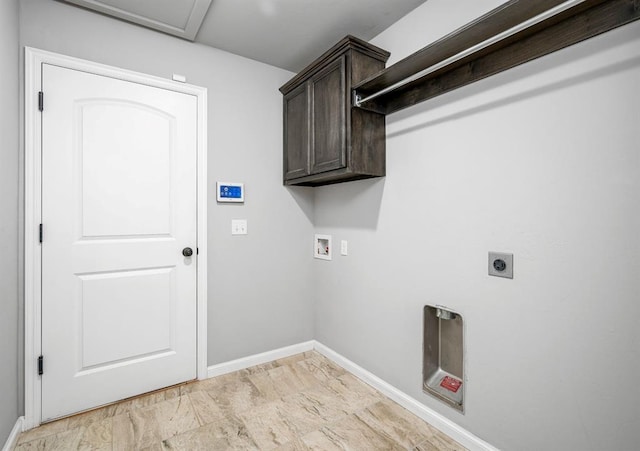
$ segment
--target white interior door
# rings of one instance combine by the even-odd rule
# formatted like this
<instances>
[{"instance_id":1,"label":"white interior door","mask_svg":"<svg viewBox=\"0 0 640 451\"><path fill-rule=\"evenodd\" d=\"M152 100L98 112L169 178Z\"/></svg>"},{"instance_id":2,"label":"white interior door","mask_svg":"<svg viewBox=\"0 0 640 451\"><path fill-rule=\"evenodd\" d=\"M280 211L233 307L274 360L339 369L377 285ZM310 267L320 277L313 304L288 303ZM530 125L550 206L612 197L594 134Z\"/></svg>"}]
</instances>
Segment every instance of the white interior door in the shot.
<instances>
[{"instance_id":1,"label":"white interior door","mask_svg":"<svg viewBox=\"0 0 640 451\"><path fill-rule=\"evenodd\" d=\"M42 119L42 351L44 358L44 373L42 377L42 421L52 419L195 378L196 373L196 232L197 100L195 96L47 64L42 64L42 75L45 104ZM183 248L192 248L193 256L183 257Z\"/></svg>"}]
</instances>

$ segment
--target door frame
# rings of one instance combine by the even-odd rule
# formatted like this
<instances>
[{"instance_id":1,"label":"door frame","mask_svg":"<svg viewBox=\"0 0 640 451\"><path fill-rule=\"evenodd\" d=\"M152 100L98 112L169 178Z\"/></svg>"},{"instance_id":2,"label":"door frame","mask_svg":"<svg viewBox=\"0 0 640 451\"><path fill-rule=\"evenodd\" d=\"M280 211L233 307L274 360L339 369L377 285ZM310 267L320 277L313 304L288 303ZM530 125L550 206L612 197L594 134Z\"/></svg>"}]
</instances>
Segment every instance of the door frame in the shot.
<instances>
[{"instance_id":1,"label":"door frame","mask_svg":"<svg viewBox=\"0 0 640 451\"><path fill-rule=\"evenodd\" d=\"M42 395L41 378L38 374L37 361L42 349L41 287L42 267L41 248L39 240L39 225L41 221L42 202L41 189L42 184L41 173L42 119L38 106L38 94L42 86L42 68L43 63L173 91L195 96L197 100L197 280L196 296L197 308L197 379L207 379L207 143L207 89L166 79L29 47L25 47L24 138L25 166L24 269L24 331L25 411L23 431L39 426L41 422L41 405Z\"/></svg>"}]
</instances>

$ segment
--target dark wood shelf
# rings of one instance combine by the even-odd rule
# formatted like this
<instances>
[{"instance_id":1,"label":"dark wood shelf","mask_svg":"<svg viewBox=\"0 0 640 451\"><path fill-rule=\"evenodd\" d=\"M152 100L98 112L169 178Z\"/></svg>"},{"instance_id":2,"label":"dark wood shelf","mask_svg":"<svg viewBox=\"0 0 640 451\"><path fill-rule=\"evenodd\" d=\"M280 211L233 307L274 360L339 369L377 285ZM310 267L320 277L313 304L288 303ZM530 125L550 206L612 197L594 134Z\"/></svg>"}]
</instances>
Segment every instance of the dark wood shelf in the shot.
<instances>
[{"instance_id":1,"label":"dark wood shelf","mask_svg":"<svg viewBox=\"0 0 640 451\"><path fill-rule=\"evenodd\" d=\"M586 0L505 38L450 62L414 80L403 82L471 48L566 2L562 0L512 0L373 76L354 86L355 97L366 100L355 105L359 108L384 114L392 113L532 60L631 22L640 19L640 0ZM387 89L387 91L371 99L365 99Z\"/></svg>"}]
</instances>

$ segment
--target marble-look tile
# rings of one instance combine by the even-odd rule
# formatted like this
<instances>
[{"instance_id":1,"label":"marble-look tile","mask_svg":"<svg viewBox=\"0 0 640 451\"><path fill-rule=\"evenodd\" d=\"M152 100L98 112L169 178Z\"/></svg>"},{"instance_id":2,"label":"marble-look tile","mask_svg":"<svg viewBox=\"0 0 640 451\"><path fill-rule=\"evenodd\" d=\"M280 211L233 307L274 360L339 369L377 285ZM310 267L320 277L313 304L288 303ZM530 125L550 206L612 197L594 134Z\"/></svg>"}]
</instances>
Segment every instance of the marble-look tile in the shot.
<instances>
[{"instance_id":1,"label":"marble-look tile","mask_svg":"<svg viewBox=\"0 0 640 451\"><path fill-rule=\"evenodd\" d=\"M264 372L256 373L249 376L249 379L259 392L261 398L265 400L265 402L274 401L280 399L281 396L279 390L277 390L276 385L271 377L270 378L269 372Z\"/></svg>"},{"instance_id":2,"label":"marble-look tile","mask_svg":"<svg viewBox=\"0 0 640 451\"><path fill-rule=\"evenodd\" d=\"M267 371L277 367L281 365L276 361L271 361L273 362L270 362L251 367L247 368L248 369L243 370L246 375L256 374L257 373Z\"/></svg>"},{"instance_id":3,"label":"marble-look tile","mask_svg":"<svg viewBox=\"0 0 640 451\"><path fill-rule=\"evenodd\" d=\"M311 389L286 396L276 401L269 403L246 412L239 416L246 425L247 429L261 449L270 449L284 445L307 433L318 429L340 418L346 417L350 412L344 402L335 397L335 393L321 386L317 385Z\"/></svg>"},{"instance_id":4,"label":"marble-look tile","mask_svg":"<svg viewBox=\"0 0 640 451\"><path fill-rule=\"evenodd\" d=\"M345 374L346 370L331 362L319 354L315 353L308 358L297 362L296 365L301 367L310 373L317 379L322 382L325 382L329 380Z\"/></svg>"},{"instance_id":5,"label":"marble-look tile","mask_svg":"<svg viewBox=\"0 0 640 451\"><path fill-rule=\"evenodd\" d=\"M274 389L282 396L297 392L307 387L305 380L301 380L294 371L294 367L288 365L280 366L270 370L266 373L272 382Z\"/></svg>"},{"instance_id":6,"label":"marble-look tile","mask_svg":"<svg viewBox=\"0 0 640 451\"><path fill-rule=\"evenodd\" d=\"M294 364L280 366L267 371L251 375L249 379L259 391L265 400L275 400L281 397L307 389L319 384L320 382L313 374L303 367Z\"/></svg>"},{"instance_id":7,"label":"marble-look tile","mask_svg":"<svg viewBox=\"0 0 640 451\"><path fill-rule=\"evenodd\" d=\"M137 408L148 406L177 397L180 393L180 386L177 386L143 395L106 406L98 408L43 425L21 434L18 440L18 444L51 436L63 432L75 430L75 432L80 434L80 449L101 449L106 448L111 449L111 421L104 421L118 415L129 412ZM48 444L47 449L52 445Z\"/></svg>"},{"instance_id":8,"label":"marble-look tile","mask_svg":"<svg viewBox=\"0 0 640 451\"><path fill-rule=\"evenodd\" d=\"M231 377L227 375L196 381L184 385L180 387L180 395L183 396L189 393L200 391L210 390L216 388L220 383L218 378L225 377Z\"/></svg>"},{"instance_id":9,"label":"marble-look tile","mask_svg":"<svg viewBox=\"0 0 640 451\"><path fill-rule=\"evenodd\" d=\"M281 410L281 416L290 426L297 436L301 436L336 420L352 413L349 407L344 402L337 398L331 390L320 385L311 389L281 398L284 406Z\"/></svg>"},{"instance_id":10,"label":"marble-look tile","mask_svg":"<svg viewBox=\"0 0 640 451\"><path fill-rule=\"evenodd\" d=\"M309 449L314 450L323 451L337 449L358 451L385 450L405 450L407 449L388 437L372 429L366 424L352 414L344 419L303 436L302 439Z\"/></svg>"},{"instance_id":11,"label":"marble-look tile","mask_svg":"<svg viewBox=\"0 0 640 451\"><path fill-rule=\"evenodd\" d=\"M194 409L197 418L200 425L204 425L225 420L229 415L228 410L218 404L213 396L213 392L205 391L197 391L187 394L190 400Z\"/></svg>"},{"instance_id":12,"label":"marble-look tile","mask_svg":"<svg viewBox=\"0 0 640 451\"><path fill-rule=\"evenodd\" d=\"M442 449L437 447L430 442L429 441L425 441L419 445L415 447L414 447L412 451L442 451Z\"/></svg>"},{"instance_id":13,"label":"marble-look tile","mask_svg":"<svg viewBox=\"0 0 640 451\"><path fill-rule=\"evenodd\" d=\"M292 365L299 361L301 361L310 357L313 355L313 351L309 352L301 353L295 355L275 360L274 363L278 366Z\"/></svg>"},{"instance_id":14,"label":"marble-look tile","mask_svg":"<svg viewBox=\"0 0 640 451\"><path fill-rule=\"evenodd\" d=\"M236 383L239 381L248 381L248 376L254 372L262 372L267 370L254 370L257 367L252 367L253 369L246 369L229 373L206 379L190 382L180 387L180 394L183 395L198 391L207 391L216 389L221 386L231 383Z\"/></svg>"},{"instance_id":15,"label":"marble-look tile","mask_svg":"<svg viewBox=\"0 0 640 451\"><path fill-rule=\"evenodd\" d=\"M226 414L233 416L251 409L268 401L264 399L259 391L251 381L247 379L241 379L226 383L210 390L190 394L197 412L201 413L203 421L208 422L215 421L215 416L211 421L205 418L213 412L206 413L209 410L216 410L216 407ZM207 397L217 406L210 409L204 404L209 402Z\"/></svg>"},{"instance_id":16,"label":"marble-look tile","mask_svg":"<svg viewBox=\"0 0 640 451\"><path fill-rule=\"evenodd\" d=\"M346 403L350 410L354 412L362 409L381 400L386 399L383 395L372 388L350 373L346 373L336 378L329 380L325 385L328 389L332 390L339 399Z\"/></svg>"},{"instance_id":17,"label":"marble-look tile","mask_svg":"<svg viewBox=\"0 0 640 451\"><path fill-rule=\"evenodd\" d=\"M191 451L192 450L256 450L260 449L256 444L248 433L244 424L237 420L229 420L216 423L212 423L207 425L175 436L162 442L163 449Z\"/></svg>"},{"instance_id":18,"label":"marble-look tile","mask_svg":"<svg viewBox=\"0 0 640 451\"><path fill-rule=\"evenodd\" d=\"M199 423L188 396L182 396L170 400L161 402L148 407L133 410L127 413L115 416L113 420L113 450L124 450L139 449L154 446L164 440L176 435L199 427Z\"/></svg>"},{"instance_id":19,"label":"marble-look tile","mask_svg":"<svg viewBox=\"0 0 640 451\"><path fill-rule=\"evenodd\" d=\"M263 405L244 413L239 416L246 427L248 432L260 450L269 450L274 449L296 438L296 434L288 420L283 417L282 413L288 407L283 401L274 401Z\"/></svg>"},{"instance_id":20,"label":"marble-look tile","mask_svg":"<svg viewBox=\"0 0 640 451\"><path fill-rule=\"evenodd\" d=\"M40 439L60 433L68 430L68 419L62 419L50 423L44 424L36 428L31 429L21 434L20 435L17 441L17 445L22 443Z\"/></svg>"},{"instance_id":21,"label":"marble-look tile","mask_svg":"<svg viewBox=\"0 0 640 451\"><path fill-rule=\"evenodd\" d=\"M67 418L67 429L76 429L82 427L87 427L93 424L115 416L116 412L121 408L119 405L127 401L123 401L123 402L96 409Z\"/></svg>"},{"instance_id":22,"label":"marble-look tile","mask_svg":"<svg viewBox=\"0 0 640 451\"><path fill-rule=\"evenodd\" d=\"M66 451L72 449L78 449L81 437L81 429L75 429L47 436L45 437L20 443L15 448L16 451L29 451L33 450L44 451Z\"/></svg>"},{"instance_id":23,"label":"marble-look tile","mask_svg":"<svg viewBox=\"0 0 640 451\"><path fill-rule=\"evenodd\" d=\"M16 450L133 450L156 451L165 449L206 450L231 449L297 451L347 449L351 450L404 449L418 451L464 451L462 446L401 407L317 352L308 352L202 381L195 381L137 397L47 424L19 435Z\"/></svg>"},{"instance_id":24,"label":"marble-look tile","mask_svg":"<svg viewBox=\"0 0 640 451\"><path fill-rule=\"evenodd\" d=\"M147 407L169 400L174 399L181 396L181 386L175 386L167 389L150 393L125 400L113 406L106 406L107 411L112 407L116 409L111 416L123 414L136 409Z\"/></svg>"},{"instance_id":25,"label":"marble-look tile","mask_svg":"<svg viewBox=\"0 0 640 451\"><path fill-rule=\"evenodd\" d=\"M80 427L80 438L78 446L78 450L91 450L95 451L102 450L111 450L112 448L113 430L111 417L103 420L94 422L85 427Z\"/></svg>"},{"instance_id":26,"label":"marble-look tile","mask_svg":"<svg viewBox=\"0 0 640 451\"><path fill-rule=\"evenodd\" d=\"M319 381L310 370L301 365L298 365L297 361L296 364L284 366L282 372L278 372L278 369L270 370L269 373L275 380L284 384L288 384L293 383L299 390L303 390L315 386L319 384ZM278 379L279 376L283 379Z\"/></svg>"},{"instance_id":27,"label":"marble-look tile","mask_svg":"<svg viewBox=\"0 0 640 451\"><path fill-rule=\"evenodd\" d=\"M415 449L419 451L429 451L433 449L440 451L467 451L467 449L443 433L439 432L424 442L420 443Z\"/></svg>"},{"instance_id":28,"label":"marble-look tile","mask_svg":"<svg viewBox=\"0 0 640 451\"><path fill-rule=\"evenodd\" d=\"M274 451L310 451L310 449L304 442L301 438L297 437L292 440L284 444L274 448Z\"/></svg>"},{"instance_id":29,"label":"marble-look tile","mask_svg":"<svg viewBox=\"0 0 640 451\"><path fill-rule=\"evenodd\" d=\"M413 448L421 443L431 439L441 433L437 430L393 401L386 399L373 404L355 414L357 417L373 429L384 434L407 448Z\"/></svg>"}]
</instances>

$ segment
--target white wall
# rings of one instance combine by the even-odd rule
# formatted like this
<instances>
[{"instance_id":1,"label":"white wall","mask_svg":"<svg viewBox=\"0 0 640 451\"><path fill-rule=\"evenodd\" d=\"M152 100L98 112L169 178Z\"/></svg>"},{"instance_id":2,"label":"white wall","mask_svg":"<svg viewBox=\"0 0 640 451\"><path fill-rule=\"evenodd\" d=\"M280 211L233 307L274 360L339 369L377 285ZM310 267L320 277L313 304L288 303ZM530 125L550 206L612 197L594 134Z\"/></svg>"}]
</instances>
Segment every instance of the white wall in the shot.
<instances>
[{"instance_id":1,"label":"white wall","mask_svg":"<svg viewBox=\"0 0 640 451\"><path fill-rule=\"evenodd\" d=\"M339 352L502 450L632 450L640 444L640 331L640 163L637 126L640 115L640 23L635 23L387 117L387 178L316 188L316 231L349 241L349 256L315 262L316 339ZM466 322L466 414L460 414L421 392L422 306L438 303L461 312ZM394 62L494 7L501 2L430 0L371 41L391 52ZM487 251L507 251L515 254L515 278L510 280L487 276Z\"/></svg>"},{"instance_id":2,"label":"white wall","mask_svg":"<svg viewBox=\"0 0 640 451\"><path fill-rule=\"evenodd\" d=\"M18 345L18 200L19 108L18 4L18 0L5 0L0 2L0 60L1 64L0 77L0 259L0 362L0 388L0 444L4 444L18 417Z\"/></svg>"},{"instance_id":3,"label":"white wall","mask_svg":"<svg viewBox=\"0 0 640 451\"><path fill-rule=\"evenodd\" d=\"M312 190L290 190L282 186L282 100L278 88L294 74L204 46L195 44L59 2L48 0L21 0L20 44L82 58L167 78L176 73L185 75L190 83L208 88L209 184L209 332L208 361L210 365L308 340L313 337L313 312L308 290L312 268L308 257L309 239L311 232ZM217 205L215 199L215 180L245 182L246 200L245 205ZM231 218L247 218L249 234L243 237L229 235Z\"/></svg>"}]
</instances>

